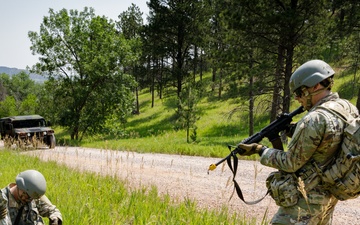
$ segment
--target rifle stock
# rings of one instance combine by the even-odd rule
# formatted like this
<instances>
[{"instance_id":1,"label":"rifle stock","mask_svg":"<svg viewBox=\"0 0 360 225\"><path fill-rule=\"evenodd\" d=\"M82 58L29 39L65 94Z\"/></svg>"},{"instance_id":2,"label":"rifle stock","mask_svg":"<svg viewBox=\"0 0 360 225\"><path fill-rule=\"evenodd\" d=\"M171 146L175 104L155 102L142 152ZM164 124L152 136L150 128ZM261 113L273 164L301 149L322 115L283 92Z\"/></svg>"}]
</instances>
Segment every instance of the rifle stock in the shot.
<instances>
[{"instance_id":1,"label":"rifle stock","mask_svg":"<svg viewBox=\"0 0 360 225\"><path fill-rule=\"evenodd\" d=\"M232 156L235 156L236 154L240 154L244 153L244 150L237 147L240 143L248 144L261 142L264 137L267 137L273 144L275 148L280 148L279 140L281 142L279 135L279 132L285 130L287 126L291 123L293 117L300 113L304 112L304 108L302 106L290 113L286 113L282 114L275 120L258 132L240 142L230 154L215 164L211 164L209 167L209 171L215 170L217 166ZM230 145L228 146L231 151L231 147ZM281 146L282 148L282 143Z\"/></svg>"}]
</instances>

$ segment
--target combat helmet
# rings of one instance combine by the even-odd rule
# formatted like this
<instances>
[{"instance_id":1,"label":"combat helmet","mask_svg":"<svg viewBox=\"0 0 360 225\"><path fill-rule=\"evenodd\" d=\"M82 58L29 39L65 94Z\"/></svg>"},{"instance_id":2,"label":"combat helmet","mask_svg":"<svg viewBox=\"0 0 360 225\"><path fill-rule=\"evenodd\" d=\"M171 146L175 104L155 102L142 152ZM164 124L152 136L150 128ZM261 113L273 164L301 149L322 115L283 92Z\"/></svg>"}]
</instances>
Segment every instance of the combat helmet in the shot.
<instances>
[{"instance_id":1,"label":"combat helmet","mask_svg":"<svg viewBox=\"0 0 360 225\"><path fill-rule=\"evenodd\" d=\"M18 174L16 178L16 183L19 189L26 191L27 194L33 199L37 199L44 195L46 191L46 181L44 177L39 171L33 170L27 170Z\"/></svg>"},{"instance_id":2,"label":"combat helmet","mask_svg":"<svg viewBox=\"0 0 360 225\"><path fill-rule=\"evenodd\" d=\"M297 89L303 86L309 87L313 87L314 86L318 83L334 75L335 71L325 62L321 60L311 60L301 65L292 75L289 82L290 91L293 92Z\"/></svg>"}]
</instances>

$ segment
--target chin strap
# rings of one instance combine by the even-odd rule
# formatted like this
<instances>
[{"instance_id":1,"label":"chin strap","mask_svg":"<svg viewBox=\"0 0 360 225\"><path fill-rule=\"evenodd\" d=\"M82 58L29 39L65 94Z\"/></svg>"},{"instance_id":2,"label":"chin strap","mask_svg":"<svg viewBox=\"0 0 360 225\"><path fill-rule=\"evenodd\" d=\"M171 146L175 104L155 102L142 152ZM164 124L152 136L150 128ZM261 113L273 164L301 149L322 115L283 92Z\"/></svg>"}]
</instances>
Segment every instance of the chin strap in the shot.
<instances>
[{"instance_id":1,"label":"chin strap","mask_svg":"<svg viewBox=\"0 0 360 225\"><path fill-rule=\"evenodd\" d=\"M312 105L312 96L313 96L315 92L311 93L309 93L308 88L304 86L303 88L302 86L302 91L304 95L306 98L306 104L305 109L307 110L311 109ZM323 90L321 89L317 91L316 92L316 93L321 90Z\"/></svg>"},{"instance_id":2,"label":"chin strap","mask_svg":"<svg viewBox=\"0 0 360 225\"><path fill-rule=\"evenodd\" d=\"M311 109L313 105L312 104L312 96L316 95L326 90L331 88L332 87L334 83L332 78L329 78L329 85L311 93L309 93L308 88L304 86L303 88L302 86L302 92L303 92L305 97L307 97L306 100L306 105L305 109L307 110Z\"/></svg>"}]
</instances>

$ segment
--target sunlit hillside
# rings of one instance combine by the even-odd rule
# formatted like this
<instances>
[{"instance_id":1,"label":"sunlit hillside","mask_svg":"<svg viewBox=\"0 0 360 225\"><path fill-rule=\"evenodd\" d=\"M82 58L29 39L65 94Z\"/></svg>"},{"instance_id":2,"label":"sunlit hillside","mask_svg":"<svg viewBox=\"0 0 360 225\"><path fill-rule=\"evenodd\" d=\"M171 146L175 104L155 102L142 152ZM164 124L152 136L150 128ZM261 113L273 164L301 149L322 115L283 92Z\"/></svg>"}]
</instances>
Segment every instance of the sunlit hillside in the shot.
<instances>
[{"instance_id":1,"label":"sunlit hillside","mask_svg":"<svg viewBox=\"0 0 360 225\"><path fill-rule=\"evenodd\" d=\"M139 97L140 101L140 114L131 116L125 126L124 130L128 136L106 137L94 137L86 139L83 145L91 147L98 147L143 152L154 152L176 154L197 155L223 157L229 153L227 145L235 145L248 136L249 131L248 127L248 104L247 100L240 97L239 98L219 99L217 93L211 92L210 86L197 106L199 109L199 119L196 123L197 129L196 140L191 143L187 143L185 130L179 130L175 129L175 119L176 99L175 95L168 91L163 99L155 98L154 107L151 107L151 93L147 90L142 90ZM356 95L358 90L354 90L354 74L349 74L339 73L335 78L335 83L333 90L338 91L341 96L356 104ZM261 98L259 98L256 107L255 126L254 130L259 131L264 127L269 124L269 113L265 111L265 107ZM292 111L299 106L293 99L292 104ZM268 140L263 140L263 143L269 145ZM295 120L302 116L298 115Z\"/></svg>"}]
</instances>

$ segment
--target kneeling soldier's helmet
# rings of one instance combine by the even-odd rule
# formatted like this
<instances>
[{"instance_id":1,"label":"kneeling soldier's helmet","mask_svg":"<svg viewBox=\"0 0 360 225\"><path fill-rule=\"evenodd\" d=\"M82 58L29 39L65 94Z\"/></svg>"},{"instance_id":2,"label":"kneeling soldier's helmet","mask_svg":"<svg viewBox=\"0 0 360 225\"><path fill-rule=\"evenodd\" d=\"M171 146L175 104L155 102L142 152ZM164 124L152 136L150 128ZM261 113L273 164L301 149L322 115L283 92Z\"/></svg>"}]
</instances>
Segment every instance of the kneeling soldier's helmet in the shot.
<instances>
[{"instance_id":1,"label":"kneeling soldier's helmet","mask_svg":"<svg viewBox=\"0 0 360 225\"><path fill-rule=\"evenodd\" d=\"M27 170L18 174L16 178L16 183L19 189L23 190L24 191L33 199L37 199L44 195L46 191L46 181L43 175L39 172L35 170Z\"/></svg>"},{"instance_id":2,"label":"kneeling soldier's helmet","mask_svg":"<svg viewBox=\"0 0 360 225\"><path fill-rule=\"evenodd\" d=\"M311 60L301 65L292 75L289 82L290 90L292 92L303 86L309 87L313 87L314 86L318 83L334 75L335 71L325 62L321 60Z\"/></svg>"}]
</instances>

